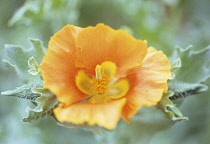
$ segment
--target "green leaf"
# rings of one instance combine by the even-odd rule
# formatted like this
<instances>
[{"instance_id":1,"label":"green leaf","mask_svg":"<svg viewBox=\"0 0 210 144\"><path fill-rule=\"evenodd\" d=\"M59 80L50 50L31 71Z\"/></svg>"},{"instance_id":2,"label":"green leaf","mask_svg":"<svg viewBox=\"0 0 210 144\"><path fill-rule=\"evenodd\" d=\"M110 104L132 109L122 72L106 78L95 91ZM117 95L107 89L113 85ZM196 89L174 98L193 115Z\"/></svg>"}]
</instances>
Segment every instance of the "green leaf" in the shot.
<instances>
[{"instance_id":1,"label":"green leaf","mask_svg":"<svg viewBox=\"0 0 210 144\"><path fill-rule=\"evenodd\" d=\"M48 90L43 88L36 88L32 89L33 93L42 95L35 100L37 104L37 105L34 109L30 109L29 106L27 109L28 117L25 118L21 121L26 122L33 122L37 121L40 118L42 118L46 116L50 116L52 113L54 108L57 106L58 102L56 96Z\"/></svg>"},{"instance_id":2,"label":"green leaf","mask_svg":"<svg viewBox=\"0 0 210 144\"><path fill-rule=\"evenodd\" d=\"M37 39L33 39L29 38L29 41L32 47L29 52L29 55L31 55L31 57L34 57L38 63L41 63L42 59L45 54L47 50L43 45L43 42L42 41Z\"/></svg>"},{"instance_id":3,"label":"green leaf","mask_svg":"<svg viewBox=\"0 0 210 144\"><path fill-rule=\"evenodd\" d=\"M37 81L38 78L39 80L39 76L32 76L32 75L28 73L28 64L27 62L29 58L33 57L38 61L36 62L40 63L44 55L46 50L43 46L41 41L36 39L29 39L30 44L31 42L32 47L29 49L24 49L19 46L13 45L5 45L5 52L7 59L8 60L3 60L3 62L6 62L6 66L9 67L14 68L21 80L25 83L26 83L29 81ZM32 64L31 62L30 64ZM30 68L30 65L29 66Z\"/></svg>"},{"instance_id":4,"label":"green leaf","mask_svg":"<svg viewBox=\"0 0 210 144\"><path fill-rule=\"evenodd\" d=\"M5 67L10 71L16 72L15 65L12 64L8 61L4 59L2 60L4 67Z\"/></svg>"},{"instance_id":5,"label":"green leaf","mask_svg":"<svg viewBox=\"0 0 210 144\"><path fill-rule=\"evenodd\" d=\"M194 51L192 50L192 46L190 46L185 49L178 47L175 50L172 57L170 58L172 62L175 59L180 58L182 62L182 67L175 70L174 72L176 76L175 81L180 81L188 83L198 83L203 82L210 77L210 46L207 47L198 51Z\"/></svg>"},{"instance_id":6,"label":"green leaf","mask_svg":"<svg viewBox=\"0 0 210 144\"><path fill-rule=\"evenodd\" d=\"M1 92L1 95L6 96L12 96L21 98L30 100L31 101L35 102L35 99L41 96L39 95L41 94L35 93L31 90L34 88L36 88L42 86L42 84L38 82L36 83L29 82L28 84L24 84L23 86L19 87L14 90L4 91L6 92Z\"/></svg>"},{"instance_id":7,"label":"green leaf","mask_svg":"<svg viewBox=\"0 0 210 144\"><path fill-rule=\"evenodd\" d=\"M179 110L175 105L171 102L170 97L174 95L174 92L170 91L168 92L163 94L163 96L161 100L157 105L156 107L164 112L166 117L167 117L173 120L174 121L186 120L188 119L187 117L183 117L182 113Z\"/></svg>"},{"instance_id":8,"label":"green leaf","mask_svg":"<svg viewBox=\"0 0 210 144\"><path fill-rule=\"evenodd\" d=\"M179 103L185 98L189 96L198 94L208 90L208 86L200 83L203 82L209 78L210 74L210 59L209 61L210 53L210 47L205 48L198 51L192 51L191 46L187 47L189 48L184 49L177 47L174 52L172 57L170 59L171 63L171 70L172 70L174 74L172 78L168 81L169 88L169 92L163 95L163 96L160 102L158 103L157 108L161 109L165 114L168 118L170 118L175 121L183 120L186 119L175 105L175 103Z\"/></svg>"}]
</instances>

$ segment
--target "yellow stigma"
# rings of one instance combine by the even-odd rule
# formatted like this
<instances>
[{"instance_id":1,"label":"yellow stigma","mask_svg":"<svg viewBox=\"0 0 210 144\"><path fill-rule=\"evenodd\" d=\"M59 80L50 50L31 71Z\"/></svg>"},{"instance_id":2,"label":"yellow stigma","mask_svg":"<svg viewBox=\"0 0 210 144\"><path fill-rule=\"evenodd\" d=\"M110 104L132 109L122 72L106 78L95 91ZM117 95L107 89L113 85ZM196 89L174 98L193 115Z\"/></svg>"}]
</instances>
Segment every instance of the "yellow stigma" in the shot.
<instances>
[{"instance_id":1,"label":"yellow stigma","mask_svg":"<svg viewBox=\"0 0 210 144\"><path fill-rule=\"evenodd\" d=\"M105 74L104 73L100 65L97 65L95 69L96 76L94 77L93 78L92 82L90 83L93 83L93 88L91 89L95 90L96 93L101 94L105 93L106 92L108 88L107 86L110 81L108 76Z\"/></svg>"}]
</instances>

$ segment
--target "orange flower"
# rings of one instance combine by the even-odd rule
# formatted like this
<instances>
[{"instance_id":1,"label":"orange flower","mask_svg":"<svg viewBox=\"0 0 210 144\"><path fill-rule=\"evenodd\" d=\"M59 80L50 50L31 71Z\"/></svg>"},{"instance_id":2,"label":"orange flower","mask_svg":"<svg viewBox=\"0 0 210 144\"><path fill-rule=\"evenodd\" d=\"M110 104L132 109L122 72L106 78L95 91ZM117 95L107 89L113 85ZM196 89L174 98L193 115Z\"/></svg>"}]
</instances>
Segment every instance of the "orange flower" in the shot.
<instances>
[{"instance_id":1,"label":"orange flower","mask_svg":"<svg viewBox=\"0 0 210 144\"><path fill-rule=\"evenodd\" d=\"M70 122L76 124L81 124L86 123L90 125L98 125L107 129L114 129L121 116L125 121L129 122L128 117L135 115L138 110L141 106L149 106L156 105L162 97L163 92L166 92L168 88L167 81L171 74L170 71L170 64L166 56L160 51L158 51L151 47L148 48L145 41L135 39L121 30L114 30L103 24L99 24L95 27L90 27L84 28L68 25L54 35L49 42L49 48L40 66L44 82L44 86L54 93L61 104L54 110L55 115L60 122Z\"/></svg>"}]
</instances>

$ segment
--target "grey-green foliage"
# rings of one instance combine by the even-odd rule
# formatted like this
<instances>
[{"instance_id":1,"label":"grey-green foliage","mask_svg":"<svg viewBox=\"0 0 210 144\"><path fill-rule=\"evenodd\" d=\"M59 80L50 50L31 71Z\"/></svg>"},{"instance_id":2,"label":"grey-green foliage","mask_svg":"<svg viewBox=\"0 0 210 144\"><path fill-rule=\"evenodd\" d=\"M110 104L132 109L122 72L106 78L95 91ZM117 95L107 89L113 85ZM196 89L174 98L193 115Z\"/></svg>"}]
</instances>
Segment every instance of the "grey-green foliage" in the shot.
<instances>
[{"instance_id":1,"label":"grey-green foliage","mask_svg":"<svg viewBox=\"0 0 210 144\"><path fill-rule=\"evenodd\" d=\"M10 20L8 24L10 25L8 26L21 25L33 25L33 24L41 21L45 21L45 23L48 23L48 27L50 27L54 30L58 30L59 29L63 26L69 23L74 24L76 24L79 15L77 9L79 0L69 0L71 1L63 0L36 0L34 1L30 0L26 0L22 7L19 8Z\"/></svg>"},{"instance_id":2,"label":"grey-green foliage","mask_svg":"<svg viewBox=\"0 0 210 144\"><path fill-rule=\"evenodd\" d=\"M173 78L169 80L168 85L169 83L169 90L172 91L165 94L164 93L162 100L158 103L157 108L161 109L165 113L166 117L168 117L175 121L178 121L186 119L179 110L176 106L176 104L182 102L186 97L198 94L204 92L208 90L208 86L207 86L201 83L204 82L209 78L210 74L210 60L208 59L210 56L210 47L205 48L200 50L201 51L193 51L190 46L189 48L183 49L179 47L176 48L173 53L172 57L169 58L172 62L171 69L173 73Z\"/></svg>"},{"instance_id":3,"label":"grey-green foliage","mask_svg":"<svg viewBox=\"0 0 210 144\"><path fill-rule=\"evenodd\" d=\"M163 95L162 99L161 100L156 107L164 112L166 117L174 121L188 120L188 118L183 116L179 109L176 107L170 99L170 96L171 98L174 94L174 92L170 91L164 94Z\"/></svg>"},{"instance_id":4,"label":"grey-green foliage","mask_svg":"<svg viewBox=\"0 0 210 144\"><path fill-rule=\"evenodd\" d=\"M13 96L29 100L33 102L35 102L36 98L40 97L40 94L34 93L32 91L33 88L42 87L42 84L38 83L34 83L30 82L27 84L22 85L24 86L19 87L14 90L9 90L1 93L1 95L8 96Z\"/></svg>"},{"instance_id":5,"label":"grey-green foliage","mask_svg":"<svg viewBox=\"0 0 210 144\"><path fill-rule=\"evenodd\" d=\"M175 74L175 78L171 80L169 80L169 90L174 91L174 96L170 99L181 99L188 96L197 94L208 90L208 86L207 86L203 84L210 76L210 59L209 61L210 53L210 46L207 47L198 51L194 51L191 46L190 46L185 49L178 47L174 50L173 54L170 58L171 61L174 61L178 57L180 58L182 63L180 68L174 69L173 72Z\"/></svg>"},{"instance_id":6,"label":"grey-green foliage","mask_svg":"<svg viewBox=\"0 0 210 144\"><path fill-rule=\"evenodd\" d=\"M192 46L190 46L185 49L178 47L174 50L172 57L171 56L170 60L176 59L174 58L180 57L180 58L182 62L182 68L178 69L177 69L174 71L176 75L176 80L177 80L190 83L199 83L203 82L210 77L210 59L209 61L210 53L210 46L200 50L194 51Z\"/></svg>"},{"instance_id":7,"label":"grey-green foliage","mask_svg":"<svg viewBox=\"0 0 210 144\"><path fill-rule=\"evenodd\" d=\"M43 46L41 41L37 40L29 39L31 43L32 47L31 49L27 50L27 51L22 48L18 46L10 45L6 45L5 47L8 60L4 60L4 63L5 61L7 67L12 68L15 70L22 81L27 83L22 86L15 89L16 90L11 90L3 92L1 92L1 95L8 96L13 96L29 100L35 105L35 109L32 109L28 107L26 110L28 114L28 116L24 118L23 117L23 122L35 122L39 119L48 116L52 116L56 121L56 117L53 113L53 109L57 106L58 106L58 101L55 95L48 90L44 88L43 84L43 80L41 78L41 74L38 63L40 63L46 51L46 50ZM58 124L65 127L78 129L79 128L87 128L100 135L100 128L96 125L90 126L86 124L80 124L80 125L64 122L57 122L57 125ZM34 59L37 58L38 62Z\"/></svg>"},{"instance_id":8,"label":"grey-green foliage","mask_svg":"<svg viewBox=\"0 0 210 144\"><path fill-rule=\"evenodd\" d=\"M28 49L25 49L21 47L16 45L12 45L6 44L5 47L6 60L3 60L6 64L7 67L14 67L14 68L18 75L20 79L24 83L26 83L30 81L37 81L39 75L35 76L33 76L29 73L28 72L30 65L28 65L28 59L32 57L33 57L36 59L37 63L40 63L46 51L46 49L42 44L42 42L36 39L29 39L29 43L30 42L32 47Z\"/></svg>"},{"instance_id":9,"label":"grey-green foliage","mask_svg":"<svg viewBox=\"0 0 210 144\"><path fill-rule=\"evenodd\" d=\"M32 92L36 94L40 94L41 96L37 98L36 97L35 103L36 101L36 107L33 109L27 108L28 117L25 117L23 120L23 122L34 122L38 120L39 118L43 118L44 117L49 116L53 113L53 109L58 105L58 102L56 96L48 90L44 88L34 88L33 87Z\"/></svg>"},{"instance_id":10,"label":"grey-green foliage","mask_svg":"<svg viewBox=\"0 0 210 144\"><path fill-rule=\"evenodd\" d=\"M4 91L6 92L1 92L1 95L8 96L15 96L21 98L23 98L29 100L34 104L37 106L33 109L27 108L28 117L24 118L22 122L32 122L36 121L40 118L51 115L54 108L58 103L57 99L54 94L53 94L48 90L44 88L43 87L43 81L42 81L39 68L38 63L40 63L46 51L46 47L45 49L41 41L36 39L29 39L29 43L30 42L32 47L31 48L26 50L19 46L9 45L5 45L5 51L8 60L4 60L4 63L5 61L7 67L10 67L14 69L17 73L20 79L24 83L23 86L19 87L14 90Z\"/></svg>"},{"instance_id":11,"label":"grey-green foliage","mask_svg":"<svg viewBox=\"0 0 210 144\"><path fill-rule=\"evenodd\" d=\"M51 115L53 109L58 103L58 102L54 94L53 94L49 91L47 89L43 88L43 82L41 78L40 71L38 65L41 61L46 51L46 47L45 49L41 41L36 39L29 39L29 43L30 42L32 47L29 49L25 49L19 46L11 45L5 45L5 51L7 58L8 59L3 61L5 62L7 67L10 67L14 69L17 73L21 81L26 84L13 90L6 91L1 93L1 95L10 96L15 96L21 98L23 98L29 100L35 104L36 108L33 109L27 108L27 112L29 113L28 117L23 119L24 122L32 122L37 120L42 117L47 115Z\"/></svg>"},{"instance_id":12,"label":"grey-green foliage","mask_svg":"<svg viewBox=\"0 0 210 144\"><path fill-rule=\"evenodd\" d=\"M52 113L52 111L58 103L57 99L54 94L53 94L48 90L44 88L42 88L43 86L39 79L37 82L29 82L28 84L24 84L24 85L13 90L6 91L1 93L1 95L6 96L11 96L18 97L24 99L30 100L36 107L34 109L30 109L29 106L26 110L28 114L28 117L24 118L23 121L24 122L34 122L38 120L38 119L46 116L50 116Z\"/></svg>"}]
</instances>

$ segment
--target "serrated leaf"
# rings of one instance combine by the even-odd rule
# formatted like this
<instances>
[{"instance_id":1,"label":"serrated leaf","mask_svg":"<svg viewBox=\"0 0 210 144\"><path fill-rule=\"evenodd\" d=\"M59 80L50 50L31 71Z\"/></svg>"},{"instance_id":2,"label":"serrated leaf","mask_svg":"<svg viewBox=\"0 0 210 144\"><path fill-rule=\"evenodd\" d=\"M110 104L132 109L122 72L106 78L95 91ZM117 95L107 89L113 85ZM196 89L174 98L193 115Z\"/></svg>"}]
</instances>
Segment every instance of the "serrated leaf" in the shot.
<instances>
[{"instance_id":1,"label":"serrated leaf","mask_svg":"<svg viewBox=\"0 0 210 144\"><path fill-rule=\"evenodd\" d=\"M42 86L42 84L38 82L36 83L29 82L28 84L24 84L23 86L19 87L18 87L14 90L4 91L6 92L1 92L1 95L6 96L12 96L21 98L30 100L31 101L35 102L35 99L41 96L39 95L41 94L35 93L31 90L34 88L36 88Z\"/></svg>"},{"instance_id":2,"label":"serrated leaf","mask_svg":"<svg viewBox=\"0 0 210 144\"><path fill-rule=\"evenodd\" d=\"M170 91L168 92L163 94L163 96L161 100L156 106L156 107L165 113L165 116L173 120L174 121L186 120L188 119L187 117L183 117L182 113L179 110L175 105L171 102L170 97L174 95L174 92Z\"/></svg>"},{"instance_id":3,"label":"serrated leaf","mask_svg":"<svg viewBox=\"0 0 210 144\"><path fill-rule=\"evenodd\" d=\"M187 47L189 48L184 49L180 48L181 47L176 48L174 52L172 57L170 58L172 65L172 70L175 76L174 75L173 79L170 79L168 83L170 92L164 95L159 103L157 107L163 111L169 118L176 120L181 120L186 118L184 117L183 117L181 113L176 107L174 103L180 103L183 98L203 92L208 90L207 86L200 83L205 81L210 75L210 47L205 48L199 51L192 51L191 46Z\"/></svg>"},{"instance_id":4,"label":"serrated leaf","mask_svg":"<svg viewBox=\"0 0 210 144\"><path fill-rule=\"evenodd\" d=\"M89 129L99 135L101 135L101 131L99 126L95 125L91 126L85 123L86 124L76 124L65 122L57 122L57 124L67 128L71 128L76 129L85 128Z\"/></svg>"},{"instance_id":5,"label":"serrated leaf","mask_svg":"<svg viewBox=\"0 0 210 144\"><path fill-rule=\"evenodd\" d=\"M46 116L50 116L52 113L53 109L57 106L58 102L56 96L48 90L43 88L34 88L36 89L32 89L33 93L34 93L42 95L35 100L37 104L37 106L33 109L27 108L28 117L23 118L22 122L34 122L38 120L40 118L42 118Z\"/></svg>"},{"instance_id":6,"label":"serrated leaf","mask_svg":"<svg viewBox=\"0 0 210 144\"><path fill-rule=\"evenodd\" d=\"M203 82L208 78L210 77L210 46L207 47L198 51L194 51L192 50L192 46L187 47L189 48L184 49L177 47L174 52L172 58L171 56L171 61L172 61L177 58L180 57L180 58L182 62L182 67L175 70L174 72L176 76L175 80L178 81L182 81L188 83L199 83Z\"/></svg>"},{"instance_id":7,"label":"serrated leaf","mask_svg":"<svg viewBox=\"0 0 210 144\"><path fill-rule=\"evenodd\" d=\"M29 39L30 42L32 46L30 49L23 49L22 47L14 45L5 45L5 51L7 58L8 59L3 61L7 63L5 64L8 66L12 66L10 67L14 68L21 80L25 83L26 83L29 81L37 81L38 78L39 80L39 76L33 76L28 73L28 64L27 62L29 58L33 56L37 61L39 63L40 63L43 57L45 52L45 48L43 46L41 41L33 39Z\"/></svg>"},{"instance_id":8,"label":"serrated leaf","mask_svg":"<svg viewBox=\"0 0 210 144\"><path fill-rule=\"evenodd\" d=\"M12 64L8 61L4 59L2 60L4 67L6 67L8 70L16 72L15 69L15 65Z\"/></svg>"},{"instance_id":9,"label":"serrated leaf","mask_svg":"<svg viewBox=\"0 0 210 144\"><path fill-rule=\"evenodd\" d=\"M32 47L31 50L32 53L30 55L34 57L38 63L41 63L42 59L45 54L47 50L43 45L42 41L37 39L33 39L29 38L29 41Z\"/></svg>"}]
</instances>

